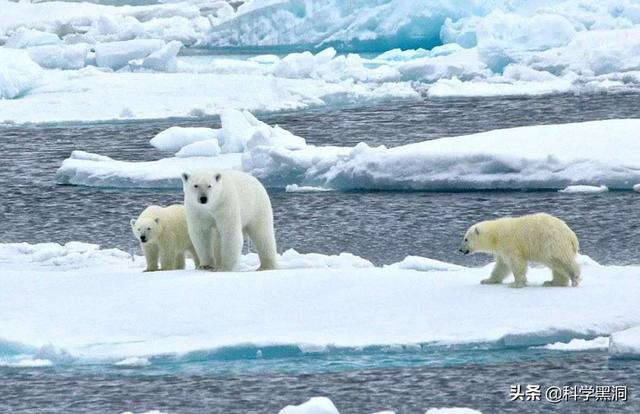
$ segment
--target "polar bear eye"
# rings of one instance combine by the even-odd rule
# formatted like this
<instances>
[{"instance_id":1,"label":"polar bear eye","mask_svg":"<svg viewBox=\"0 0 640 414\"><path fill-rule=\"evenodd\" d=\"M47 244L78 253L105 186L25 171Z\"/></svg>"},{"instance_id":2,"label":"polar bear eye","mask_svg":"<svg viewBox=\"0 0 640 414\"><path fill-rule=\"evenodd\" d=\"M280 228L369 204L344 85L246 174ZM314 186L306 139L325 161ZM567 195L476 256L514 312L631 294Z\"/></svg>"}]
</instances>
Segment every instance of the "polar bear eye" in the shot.
<instances>
[{"instance_id":1,"label":"polar bear eye","mask_svg":"<svg viewBox=\"0 0 640 414\"><path fill-rule=\"evenodd\" d=\"M146 229L149 231L152 229L149 227Z\"/></svg>"},{"instance_id":2,"label":"polar bear eye","mask_svg":"<svg viewBox=\"0 0 640 414\"><path fill-rule=\"evenodd\" d=\"M468 240L468 238L465 238L464 241L467 242Z\"/></svg>"},{"instance_id":3,"label":"polar bear eye","mask_svg":"<svg viewBox=\"0 0 640 414\"><path fill-rule=\"evenodd\" d=\"M208 184L208 188L211 188L213 186L209 185Z\"/></svg>"},{"instance_id":4,"label":"polar bear eye","mask_svg":"<svg viewBox=\"0 0 640 414\"><path fill-rule=\"evenodd\" d=\"M195 183L194 188L198 188L198 185L196 184Z\"/></svg>"}]
</instances>

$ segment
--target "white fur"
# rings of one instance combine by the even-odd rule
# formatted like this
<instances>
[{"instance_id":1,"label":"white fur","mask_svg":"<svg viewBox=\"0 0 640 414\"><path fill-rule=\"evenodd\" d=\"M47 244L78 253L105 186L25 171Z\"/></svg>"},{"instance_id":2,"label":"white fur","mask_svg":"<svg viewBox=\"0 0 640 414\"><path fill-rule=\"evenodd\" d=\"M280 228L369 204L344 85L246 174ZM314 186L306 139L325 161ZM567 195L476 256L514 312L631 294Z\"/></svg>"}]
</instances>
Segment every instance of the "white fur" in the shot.
<instances>
[{"instance_id":1,"label":"white fur","mask_svg":"<svg viewBox=\"0 0 640 414\"><path fill-rule=\"evenodd\" d=\"M516 280L509 286L516 287L524 287L526 283L526 274L528 261L539 263L551 268L553 279L544 283L544 286L568 286L570 280L573 287L577 286L580 280L580 268L576 261L576 256L579 249L579 245L577 237L564 221L545 213L540 213L514 218L502 218L497 220L485 221L473 225L466 233L460 249L464 254L482 252L494 254L496 263L490 277L482 281L483 284L499 284L512 272Z\"/></svg>"},{"instance_id":2,"label":"white fur","mask_svg":"<svg viewBox=\"0 0 640 414\"><path fill-rule=\"evenodd\" d=\"M182 177L189 234L200 259L200 267L211 270L232 271L238 263L242 250L244 234L252 240L260 259L260 270L276 268L276 244L274 232L272 208L268 194L259 181L252 176L238 171L228 170L202 170L191 173L184 173Z\"/></svg>"},{"instance_id":3,"label":"white fur","mask_svg":"<svg viewBox=\"0 0 640 414\"><path fill-rule=\"evenodd\" d=\"M174 205L163 207L153 205L146 208L137 219L131 219L132 231L140 243L147 263L146 271L158 271L158 261L160 261L160 270L185 269L185 253L189 252L193 258L197 268L199 264L198 257L188 234L185 208L181 205Z\"/></svg>"}]
</instances>

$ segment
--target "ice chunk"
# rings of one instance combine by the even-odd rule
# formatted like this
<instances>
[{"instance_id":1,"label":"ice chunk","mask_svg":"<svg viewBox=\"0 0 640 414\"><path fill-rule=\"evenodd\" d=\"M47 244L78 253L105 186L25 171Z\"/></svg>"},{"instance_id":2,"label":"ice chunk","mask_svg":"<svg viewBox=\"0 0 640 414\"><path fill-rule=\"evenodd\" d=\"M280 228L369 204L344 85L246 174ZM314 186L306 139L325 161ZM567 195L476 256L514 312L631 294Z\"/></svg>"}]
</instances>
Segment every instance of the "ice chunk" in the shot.
<instances>
[{"instance_id":1,"label":"ice chunk","mask_svg":"<svg viewBox=\"0 0 640 414\"><path fill-rule=\"evenodd\" d=\"M16 361L4 361L0 360L0 367L5 366L5 367L20 368L35 368L50 367L54 364L51 361L46 359L32 358L26 357L28 358L22 358Z\"/></svg>"},{"instance_id":2,"label":"ice chunk","mask_svg":"<svg viewBox=\"0 0 640 414\"><path fill-rule=\"evenodd\" d=\"M47 45L28 48L28 52L31 58L41 66L45 68L60 69L79 69L85 67L89 48L87 44L80 43L71 45Z\"/></svg>"},{"instance_id":3,"label":"ice chunk","mask_svg":"<svg viewBox=\"0 0 640 414\"><path fill-rule=\"evenodd\" d=\"M451 408L433 408L428 410L425 414L483 414L479 411L471 408L449 407Z\"/></svg>"},{"instance_id":4,"label":"ice chunk","mask_svg":"<svg viewBox=\"0 0 640 414\"><path fill-rule=\"evenodd\" d=\"M301 193L308 192L322 192L333 191L333 189L319 187L307 186L300 186L296 184L291 184L293 185L288 185L284 188L286 192L294 193L301 192Z\"/></svg>"},{"instance_id":5,"label":"ice chunk","mask_svg":"<svg viewBox=\"0 0 640 414\"><path fill-rule=\"evenodd\" d=\"M125 66L132 60L144 58L162 49L165 45L164 41L156 39L137 39L132 40L104 43L100 43L95 46L96 61L99 66L105 67L109 67L115 70L119 69Z\"/></svg>"},{"instance_id":6,"label":"ice chunk","mask_svg":"<svg viewBox=\"0 0 640 414\"><path fill-rule=\"evenodd\" d=\"M635 184L633 187L633 190L636 192L640 192L640 182L639 184Z\"/></svg>"},{"instance_id":7,"label":"ice chunk","mask_svg":"<svg viewBox=\"0 0 640 414\"><path fill-rule=\"evenodd\" d=\"M183 46L182 42L178 41L171 41L160 49L152 53L147 57L132 64L134 68L139 66L145 69L166 72L174 72L178 70L178 62L176 57Z\"/></svg>"},{"instance_id":8,"label":"ice chunk","mask_svg":"<svg viewBox=\"0 0 640 414\"><path fill-rule=\"evenodd\" d=\"M627 357L634 358L640 358L640 326L636 326L636 327L613 333L610 338L609 347L609 352L612 356L627 358Z\"/></svg>"},{"instance_id":9,"label":"ice chunk","mask_svg":"<svg viewBox=\"0 0 640 414\"><path fill-rule=\"evenodd\" d=\"M19 27L6 41L4 46L11 48L26 48L35 46L50 45L56 45L61 43L61 39L55 34L42 31L29 29L24 27Z\"/></svg>"},{"instance_id":10,"label":"ice chunk","mask_svg":"<svg viewBox=\"0 0 640 414\"><path fill-rule=\"evenodd\" d=\"M160 151L177 151L190 144L201 141L218 139L219 134L219 130L210 128L200 127L189 127L187 128L174 126L162 131L150 140L150 144Z\"/></svg>"},{"instance_id":11,"label":"ice chunk","mask_svg":"<svg viewBox=\"0 0 640 414\"><path fill-rule=\"evenodd\" d=\"M306 402L297 406L291 405L288 406L279 411L279 414L340 414L331 400L325 397L313 397Z\"/></svg>"},{"instance_id":12,"label":"ice chunk","mask_svg":"<svg viewBox=\"0 0 640 414\"><path fill-rule=\"evenodd\" d=\"M128 358L115 362L114 365L120 367L143 367L148 366L151 364L148 358L140 357L130 357L132 358Z\"/></svg>"},{"instance_id":13,"label":"ice chunk","mask_svg":"<svg viewBox=\"0 0 640 414\"><path fill-rule=\"evenodd\" d=\"M0 102L4 99L12 99L20 97L36 86L43 73L42 69L38 64L33 61L25 51L0 48Z\"/></svg>"},{"instance_id":14,"label":"ice chunk","mask_svg":"<svg viewBox=\"0 0 640 414\"><path fill-rule=\"evenodd\" d=\"M609 337L602 336L590 340L580 339L573 339L567 343L563 342L557 342L543 346L544 349L564 351L574 351L597 350L604 350L608 349L609 345Z\"/></svg>"},{"instance_id":15,"label":"ice chunk","mask_svg":"<svg viewBox=\"0 0 640 414\"><path fill-rule=\"evenodd\" d=\"M212 139L208 140L200 141L187 145L183 147L176 153L176 157L214 157L220 154L221 150L217 139Z\"/></svg>"},{"instance_id":16,"label":"ice chunk","mask_svg":"<svg viewBox=\"0 0 640 414\"><path fill-rule=\"evenodd\" d=\"M608 188L603 185L598 186L582 185L572 185L558 191L561 193L598 193L607 192Z\"/></svg>"}]
</instances>

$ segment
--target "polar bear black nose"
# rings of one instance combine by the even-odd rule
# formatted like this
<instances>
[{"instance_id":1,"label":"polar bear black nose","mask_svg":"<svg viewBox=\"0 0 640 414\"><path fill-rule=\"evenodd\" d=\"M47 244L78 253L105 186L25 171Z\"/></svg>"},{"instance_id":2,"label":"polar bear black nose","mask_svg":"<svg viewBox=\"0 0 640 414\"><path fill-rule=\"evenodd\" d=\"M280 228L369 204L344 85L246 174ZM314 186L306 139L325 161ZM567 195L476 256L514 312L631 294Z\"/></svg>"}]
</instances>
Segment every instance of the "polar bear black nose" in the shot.
<instances>
[{"instance_id":1,"label":"polar bear black nose","mask_svg":"<svg viewBox=\"0 0 640 414\"><path fill-rule=\"evenodd\" d=\"M146 242L146 237L147 236L144 235L140 236L141 243L142 241L143 243Z\"/></svg>"},{"instance_id":2,"label":"polar bear black nose","mask_svg":"<svg viewBox=\"0 0 640 414\"><path fill-rule=\"evenodd\" d=\"M201 196L199 200L201 204L206 204L207 202L207 197L203 196Z\"/></svg>"}]
</instances>

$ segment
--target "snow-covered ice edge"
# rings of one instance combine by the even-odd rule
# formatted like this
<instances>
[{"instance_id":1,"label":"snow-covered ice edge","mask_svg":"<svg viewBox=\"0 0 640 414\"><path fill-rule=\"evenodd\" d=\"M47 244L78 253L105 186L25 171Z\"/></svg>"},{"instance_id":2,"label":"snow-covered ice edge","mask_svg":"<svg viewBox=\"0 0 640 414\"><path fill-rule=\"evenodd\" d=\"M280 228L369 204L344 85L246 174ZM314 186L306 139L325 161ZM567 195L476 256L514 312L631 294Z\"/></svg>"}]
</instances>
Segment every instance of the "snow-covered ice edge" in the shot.
<instances>
[{"instance_id":1,"label":"snow-covered ice edge","mask_svg":"<svg viewBox=\"0 0 640 414\"><path fill-rule=\"evenodd\" d=\"M278 271L253 272L258 263L254 253L244 257L236 273L214 273L192 270L143 273L144 259L115 249L100 249L96 245L74 242L66 244L0 244L1 285L0 296L0 346L4 364L41 365L87 361L143 367L157 359L189 360L191 354L204 350L213 358L273 352L280 356L298 356L307 352L341 352L392 346L407 351L449 346L524 347L611 335L613 344L618 332L640 325L640 313L635 300L640 293L640 266L602 266L582 257L584 282L577 288L541 288L542 282L550 277L548 269L534 268L529 271L530 288L517 290L502 286L483 286L478 282L490 272L490 267L471 268L413 259L383 268L374 267L369 261L346 253L338 256L284 252ZM376 320L376 330L369 329L371 319ZM524 320L521 315L536 315Z\"/></svg>"},{"instance_id":2,"label":"snow-covered ice edge","mask_svg":"<svg viewBox=\"0 0 640 414\"><path fill-rule=\"evenodd\" d=\"M170 129L160 133L151 143L159 149L178 151L176 157L144 162L125 162L76 150L62 164L56 174L56 181L61 184L92 186L181 188L180 173L187 169L208 168L228 168L241 169L259 178L267 187L288 189L381 190L450 191L485 190L561 190L565 193L623 190L631 191L640 180L640 119L625 119L509 128L462 136L444 138L390 148L368 146L365 142L352 147L307 145L304 139L278 127L265 124L246 111L225 110L222 114L222 129Z\"/></svg>"}]
</instances>

